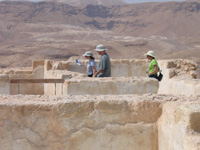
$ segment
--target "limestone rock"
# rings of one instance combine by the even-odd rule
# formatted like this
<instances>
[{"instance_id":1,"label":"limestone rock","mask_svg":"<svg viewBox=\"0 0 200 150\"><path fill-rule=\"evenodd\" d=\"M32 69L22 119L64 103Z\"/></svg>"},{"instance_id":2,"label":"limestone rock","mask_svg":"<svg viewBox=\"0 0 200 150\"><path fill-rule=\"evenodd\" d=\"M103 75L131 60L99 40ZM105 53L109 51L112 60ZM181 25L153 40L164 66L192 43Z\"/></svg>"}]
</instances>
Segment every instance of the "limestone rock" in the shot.
<instances>
[{"instance_id":1,"label":"limestone rock","mask_svg":"<svg viewBox=\"0 0 200 150\"><path fill-rule=\"evenodd\" d=\"M197 78L197 71L192 71L194 70L190 71L190 75L195 79Z\"/></svg>"},{"instance_id":2,"label":"limestone rock","mask_svg":"<svg viewBox=\"0 0 200 150\"><path fill-rule=\"evenodd\" d=\"M55 64L54 62L52 69L55 70L63 70L64 69L61 62L56 62Z\"/></svg>"},{"instance_id":3,"label":"limestone rock","mask_svg":"<svg viewBox=\"0 0 200 150\"><path fill-rule=\"evenodd\" d=\"M172 61L167 63L167 68L174 68L175 66L174 62Z\"/></svg>"},{"instance_id":4,"label":"limestone rock","mask_svg":"<svg viewBox=\"0 0 200 150\"><path fill-rule=\"evenodd\" d=\"M36 67L40 66L44 66L45 64L45 60L35 60L33 61L32 62L32 67L33 71Z\"/></svg>"},{"instance_id":5,"label":"limestone rock","mask_svg":"<svg viewBox=\"0 0 200 150\"><path fill-rule=\"evenodd\" d=\"M170 69L169 72L169 78L173 78L176 74L176 73L174 69Z\"/></svg>"},{"instance_id":6,"label":"limestone rock","mask_svg":"<svg viewBox=\"0 0 200 150\"><path fill-rule=\"evenodd\" d=\"M175 147L182 150L189 150L187 149L197 150L200 143L199 129L200 107L200 97L188 97L145 94L140 96L136 95L122 95L117 96L113 95L105 96L64 96L60 97L56 96L25 96L21 95L15 96L0 95L0 145L2 150L25 150L53 150L57 149L78 150L123 150L121 149L132 150L134 149L139 150L161 150L170 149Z\"/></svg>"},{"instance_id":7,"label":"limestone rock","mask_svg":"<svg viewBox=\"0 0 200 150\"><path fill-rule=\"evenodd\" d=\"M45 68L47 71L51 69L52 69L52 65L51 61L47 60L45 62L45 67L47 68Z\"/></svg>"}]
</instances>

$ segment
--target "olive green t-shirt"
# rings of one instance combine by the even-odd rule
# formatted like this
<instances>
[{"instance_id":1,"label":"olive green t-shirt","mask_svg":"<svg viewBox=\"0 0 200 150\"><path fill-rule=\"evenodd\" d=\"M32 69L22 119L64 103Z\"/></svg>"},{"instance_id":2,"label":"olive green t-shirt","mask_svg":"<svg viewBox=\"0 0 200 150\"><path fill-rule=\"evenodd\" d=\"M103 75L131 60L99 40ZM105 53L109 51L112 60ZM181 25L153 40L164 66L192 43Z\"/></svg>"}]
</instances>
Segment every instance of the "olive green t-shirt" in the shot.
<instances>
[{"instance_id":1,"label":"olive green t-shirt","mask_svg":"<svg viewBox=\"0 0 200 150\"><path fill-rule=\"evenodd\" d=\"M149 65L149 75L154 69L154 64L155 66L156 64L159 71L159 67L157 62L156 59L152 59ZM157 76L157 72L158 72L157 70L156 74Z\"/></svg>"}]
</instances>

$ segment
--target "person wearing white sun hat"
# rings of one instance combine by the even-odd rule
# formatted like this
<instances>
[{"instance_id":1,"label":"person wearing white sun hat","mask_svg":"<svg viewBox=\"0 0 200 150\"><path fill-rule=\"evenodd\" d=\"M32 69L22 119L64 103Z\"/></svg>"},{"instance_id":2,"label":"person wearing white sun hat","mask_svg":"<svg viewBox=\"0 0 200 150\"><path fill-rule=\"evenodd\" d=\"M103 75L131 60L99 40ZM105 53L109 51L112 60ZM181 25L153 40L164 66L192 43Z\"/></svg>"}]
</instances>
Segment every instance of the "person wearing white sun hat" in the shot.
<instances>
[{"instance_id":1,"label":"person wearing white sun hat","mask_svg":"<svg viewBox=\"0 0 200 150\"><path fill-rule=\"evenodd\" d=\"M88 77L93 77L93 76L96 72L96 62L94 60L93 53L90 51L86 51L83 55L85 58L89 60L89 61L87 65L87 71Z\"/></svg>"},{"instance_id":2,"label":"person wearing white sun hat","mask_svg":"<svg viewBox=\"0 0 200 150\"><path fill-rule=\"evenodd\" d=\"M110 58L108 54L106 53L107 49L104 45L100 44L101 45L97 45L95 50L96 50L99 55L101 55L101 56L100 63L99 61L97 72L92 76L95 77L111 77L111 67Z\"/></svg>"},{"instance_id":3,"label":"person wearing white sun hat","mask_svg":"<svg viewBox=\"0 0 200 150\"><path fill-rule=\"evenodd\" d=\"M150 63L148 69L148 75L150 78L154 78L158 79L158 75L159 69L158 63L155 58L156 56L155 57L155 52L151 50L149 51L144 55L146 56L149 61L150 59Z\"/></svg>"}]
</instances>

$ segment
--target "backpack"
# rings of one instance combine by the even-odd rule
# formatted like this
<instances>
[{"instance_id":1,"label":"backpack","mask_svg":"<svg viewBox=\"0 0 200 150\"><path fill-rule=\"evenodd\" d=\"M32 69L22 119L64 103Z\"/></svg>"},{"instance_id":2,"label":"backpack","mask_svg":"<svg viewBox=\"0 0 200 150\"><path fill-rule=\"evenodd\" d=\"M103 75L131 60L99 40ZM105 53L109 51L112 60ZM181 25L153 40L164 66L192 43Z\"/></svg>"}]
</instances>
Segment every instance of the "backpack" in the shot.
<instances>
[{"instance_id":1,"label":"backpack","mask_svg":"<svg viewBox=\"0 0 200 150\"><path fill-rule=\"evenodd\" d=\"M160 70L158 78L157 76L158 81L161 81L163 77L163 74L161 72L163 71L161 70Z\"/></svg>"}]
</instances>

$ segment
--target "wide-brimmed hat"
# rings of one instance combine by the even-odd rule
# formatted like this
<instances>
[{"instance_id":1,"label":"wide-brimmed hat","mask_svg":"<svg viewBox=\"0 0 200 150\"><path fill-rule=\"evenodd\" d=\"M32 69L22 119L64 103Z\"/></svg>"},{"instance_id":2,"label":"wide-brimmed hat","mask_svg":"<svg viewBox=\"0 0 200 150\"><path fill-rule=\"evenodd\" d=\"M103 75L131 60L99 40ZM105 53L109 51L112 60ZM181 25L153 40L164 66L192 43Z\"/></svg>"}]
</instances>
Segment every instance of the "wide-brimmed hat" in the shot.
<instances>
[{"instance_id":1,"label":"wide-brimmed hat","mask_svg":"<svg viewBox=\"0 0 200 150\"><path fill-rule=\"evenodd\" d=\"M155 58L155 54L154 51L151 50L149 51L144 55L146 56L150 56Z\"/></svg>"},{"instance_id":2,"label":"wide-brimmed hat","mask_svg":"<svg viewBox=\"0 0 200 150\"><path fill-rule=\"evenodd\" d=\"M84 55L83 53L83 56L92 56L93 58L93 53L90 51L86 51Z\"/></svg>"},{"instance_id":3,"label":"wide-brimmed hat","mask_svg":"<svg viewBox=\"0 0 200 150\"><path fill-rule=\"evenodd\" d=\"M107 49L104 45L100 44L101 45L97 45L95 50L98 51L106 51Z\"/></svg>"}]
</instances>

